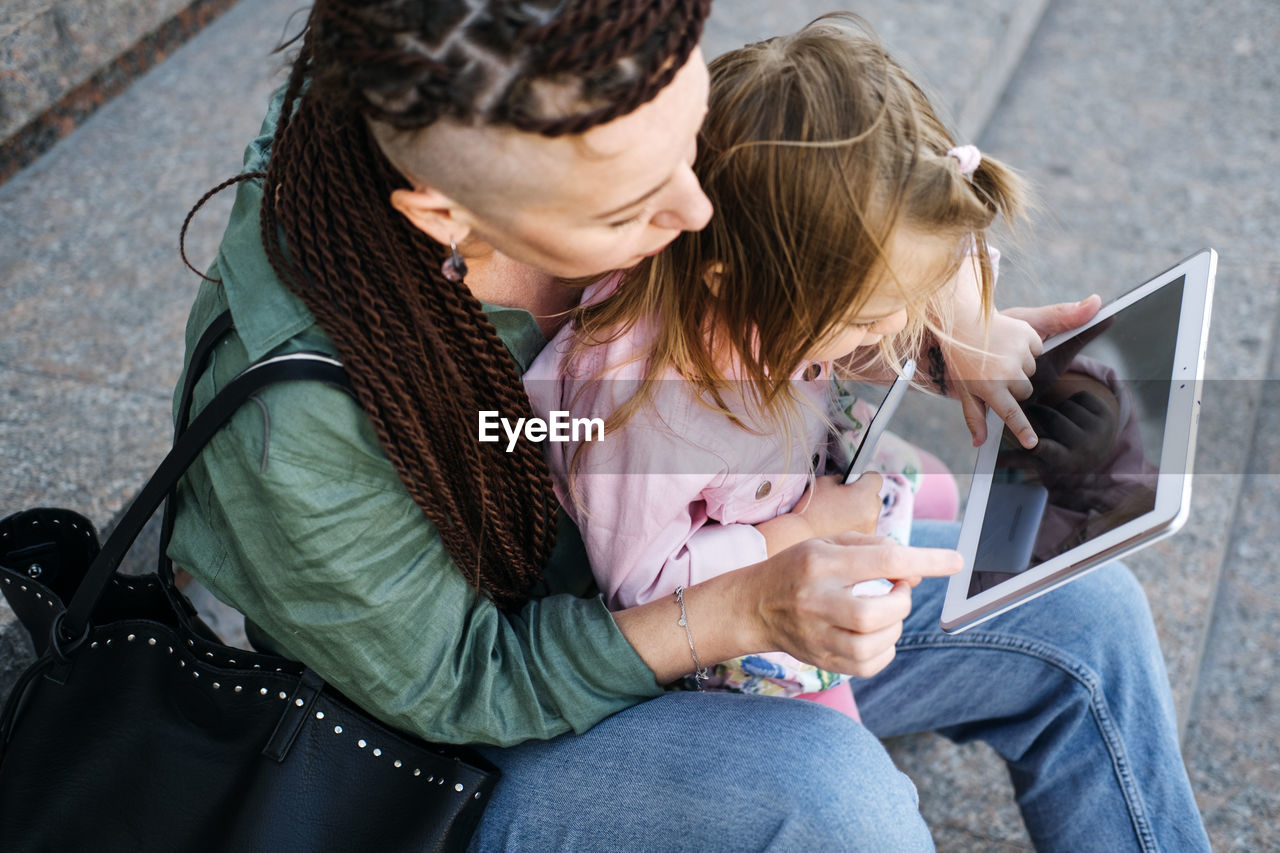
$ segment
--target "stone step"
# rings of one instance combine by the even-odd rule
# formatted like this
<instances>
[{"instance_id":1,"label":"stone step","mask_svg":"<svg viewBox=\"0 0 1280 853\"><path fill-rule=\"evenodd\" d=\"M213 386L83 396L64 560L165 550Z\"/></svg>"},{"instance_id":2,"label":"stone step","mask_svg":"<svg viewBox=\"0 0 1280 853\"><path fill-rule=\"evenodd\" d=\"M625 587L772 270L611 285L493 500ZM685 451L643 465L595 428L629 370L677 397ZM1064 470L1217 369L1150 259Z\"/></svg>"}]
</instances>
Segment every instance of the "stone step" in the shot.
<instances>
[{"instance_id":1,"label":"stone step","mask_svg":"<svg viewBox=\"0 0 1280 853\"><path fill-rule=\"evenodd\" d=\"M101 4L93 0L9 0L0 19L0 77L5 83L4 97L0 99L0 183L47 150L105 102L126 88L130 82L236 1L232 0L115 0L108 14L102 14Z\"/></svg>"},{"instance_id":2,"label":"stone step","mask_svg":"<svg viewBox=\"0 0 1280 853\"><path fill-rule=\"evenodd\" d=\"M1276 534L1266 524L1273 480L1256 476L1242 499L1245 472L1275 472L1273 454L1250 448L1270 435L1277 397L1266 393L1280 292L1280 259L1274 243L1274 224L1280 208L1280 155L1275 144L1275 93L1280 87L1280 60L1265 47L1280 38L1280 10L1266 0L1210 7L1185 0L1140 0L1120 6L1100 0L1051 5L982 137L983 149L1020 167L1039 189L1042 212L1003 276L1004 304L1075 298L1094 292L1111 299L1206 244L1221 252L1190 521L1182 532L1127 559L1146 589L1159 630L1180 719L1198 726L1207 708L1215 714L1186 739L1189 768L1215 849L1251 850L1272 847L1279 802L1273 716L1279 694L1264 672L1255 670L1243 684L1233 678L1265 657L1276 609L1271 571L1255 597L1230 569L1218 620L1211 620L1224 564L1268 571ZM975 842L946 849L1025 849L1011 822L967 816L968 800L960 796L947 825L967 828ZM1225 661L1207 670L1196 718L1191 715L1211 623L1215 650ZM990 779L995 771L965 761L958 774Z\"/></svg>"},{"instance_id":3,"label":"stone step","mask_svg":"<svg viewBox=\"0 0 1280 853\"><path fill-rule=\"evenodd\" d=\"M244 145L255 136L270 92L278 83L281 58L270 55L298 5L290 0L259 0L236 5L105 106L40 158L0 186L0 376L0 457L9 462L8 475L0 485L0 514L35 505L69 506L105 527L118 514L164 456L171 434L170 394L182 362L185 318L199 282L177 256L177 234L188 209L209 188L239 171ZM187 250L194 263L205 266L212 258L233 199L230 191L212 200L193 223ZM6 605L0 602L0 694L6 693L27 643ZM138 549L137 565L153 559Z\"/></svg>"},{"instance_id":4,"label":"stone step","mask_svg":"<svg viewBox=\"0 0 1280 853\"><path fill-rule=\"evenodd\" d=\"M917 0L869 0L845 6L866 21L894 55L928 90L941 115L962 141L977 139L990 118L996 104L1043 13L1049 0L981 0L977 2L921 2ZM708 59L736 46L799 29L810 21L839 7L825 0L790 0L784 3L767 0L736 0L715 3L702 42Z\"/></svg>"},{"instance_id":5,"label":"stone step","mask_svg":"<svg viewBox=\"0 0 1280 853\"><path fill-rule=\"evenodd\" d=\"M1110 299L1207 244L1219 249L1221 258L1213 312L1191 518L1183 532L1127 560L1146 585L1164 643L1181 718L1187 716L1217 580L1255 429L1263 389L1280 298L1273 227L1278 191L1257 180L1259 163L1280 163L1274 144L1274 111L1258 110L1260 92L1280 78L1280 64L1246 36L1278 32L1280 16L1269 2L1243 3L1211 11L1189 0L1139 0L1121 9L1100 0L1051 6L983 141L992 152L1020 165L1035 180L1046 215L1021 254L1025 264L1005 279L1006 296L1019 301L1082 296L1092 291Z\"/></svg>"},{"instance_id":6,"label":"stone step","mask_svg":"<svg viewBox=\"0 0 1280 853\"><path fill-rule=\"evenodd\" d=\"M1262 383L1257 423L1230 532L1196 691L1189 715L1184 749L1191 778L1216 851L1276 850L1280 813L1280 740L1276 736L1280 696L1280 641L1273 627L1280 623L1280 572L1276 572L1276 534L1280 521L1280 386L1270 377ZM1280 376L1280 344L1273 335L1268 377ZM1280 281L1280 264L1273 271L1272 282Z\"/></svg>"}]
</instances>

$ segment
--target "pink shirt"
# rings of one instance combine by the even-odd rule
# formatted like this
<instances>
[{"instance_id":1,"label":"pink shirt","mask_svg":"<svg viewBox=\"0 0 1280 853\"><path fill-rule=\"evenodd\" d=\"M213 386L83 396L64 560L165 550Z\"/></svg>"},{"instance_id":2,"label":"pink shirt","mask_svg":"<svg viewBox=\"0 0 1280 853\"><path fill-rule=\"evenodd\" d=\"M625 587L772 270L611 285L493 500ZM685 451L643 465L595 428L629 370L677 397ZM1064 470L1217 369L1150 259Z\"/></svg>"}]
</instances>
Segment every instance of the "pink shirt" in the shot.
<instances>
[{"instance_id":1,"label":"pink shirt","mask_svg":"<svg viewBox=\"0 0 1280 853\"><path fill-rule=\"evenodd\" d=\"M557 497L579 526L598 584L610 609L626 608L670 595L677 586L689 585L767 558L764 538L752 525L790 511L809 485L811 472L824 469L826 449L829 365L815 363L798 372L795 386L808 404L790 450L774 428L750 432L701 402L691 384L672 376L664 380L652 399L620 429L599 440L545 443ZM655 331L651 323L640 323L615 341L593 347L570 368L566 361L574 330L566 325L538 356L523 377L536 416L548 419L552 411L567 411L572 418L606 418L636 391L646 368L642 356ZM583 294L583 304L604 298L616 285L616 277L591 285ZM742 400L724 402L749 424ZM570 485L570 468L580 447L579 459Z\"/></svg>"}]
</instances>

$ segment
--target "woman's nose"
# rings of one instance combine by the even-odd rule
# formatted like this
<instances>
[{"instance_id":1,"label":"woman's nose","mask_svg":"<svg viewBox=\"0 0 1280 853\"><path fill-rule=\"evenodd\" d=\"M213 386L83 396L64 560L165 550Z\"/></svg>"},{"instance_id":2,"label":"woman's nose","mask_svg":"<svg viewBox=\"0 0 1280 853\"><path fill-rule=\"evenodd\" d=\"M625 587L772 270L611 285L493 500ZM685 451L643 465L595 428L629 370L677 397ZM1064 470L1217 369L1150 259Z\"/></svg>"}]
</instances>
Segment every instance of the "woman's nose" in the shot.
<instances>
[{"instance_id":1,"label":"woman's nose","mask_svg":"<svg viewBox=\"0 0 1280 853\"><path fill-rule=\"evenodd\" d=\"M708 224L714 209L709 199L703 191L692 169L687 167L674 180L662 209L651 218L650 222L654 227L680 231L699 231Z\"/></svg>"}]
</instances>

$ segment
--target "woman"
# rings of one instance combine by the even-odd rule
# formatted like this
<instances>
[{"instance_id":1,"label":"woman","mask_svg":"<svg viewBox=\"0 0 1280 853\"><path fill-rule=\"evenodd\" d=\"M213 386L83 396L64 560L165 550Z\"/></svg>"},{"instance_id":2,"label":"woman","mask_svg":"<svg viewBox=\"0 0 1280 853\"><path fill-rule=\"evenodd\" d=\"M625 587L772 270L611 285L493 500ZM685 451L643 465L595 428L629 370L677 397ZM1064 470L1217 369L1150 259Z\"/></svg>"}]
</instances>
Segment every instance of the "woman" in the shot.
<instances>
[{"instance_id":1,"label":"woman","mask_svg":"<svg viewBox=\"0 0 1280 853\"><path fill-rule=\"evenodd\" d=\"M610 615L594 591L576 532L557 510L539 444L478 442L478 413L493 410L512 421L530 414L518 377L574 299L556 280L632 265L712 214L690 169L706 97L706 71L697 47L707 1L546 3L319 0L288 86L246 156L246 172L265 173L241 184L223 245L188 322L189 345L228 306L236 325L197 384L196 406L247 364L271 353L320 348L342 358L358 398L300 382L269 389L217 436L182 488L171 555L246 617L254 644L301 660L374 715L430 740L478 744L505 773L473 844L478 849L856 848L931 850L912 789L868 730L827 709L761 698L663 691L661 686L705 663L775 648L827 669L860 675L865 721L878 734L927 728L991 741L1010 760L1032 836L1046 848L1145 844L1158 832L1199 829L1176 749L1167 685L1141 593L1123 569L1108 570L984 633L953 640L936 632L941 583L924 581L959 569L958 555L945 548L897 548L858 531L809 542L668 599ZM1094 307L1053 306L1024 314L1043 335L1079 324ZM846 491L872 531L879 504L871 478ZM789 752L785 763L742 758L762 730ZM900 581L877 600L847 595L852 583L885 576ZM930 541L948 547L954 531L942 529Z\"/></svg>"}]
</instances>

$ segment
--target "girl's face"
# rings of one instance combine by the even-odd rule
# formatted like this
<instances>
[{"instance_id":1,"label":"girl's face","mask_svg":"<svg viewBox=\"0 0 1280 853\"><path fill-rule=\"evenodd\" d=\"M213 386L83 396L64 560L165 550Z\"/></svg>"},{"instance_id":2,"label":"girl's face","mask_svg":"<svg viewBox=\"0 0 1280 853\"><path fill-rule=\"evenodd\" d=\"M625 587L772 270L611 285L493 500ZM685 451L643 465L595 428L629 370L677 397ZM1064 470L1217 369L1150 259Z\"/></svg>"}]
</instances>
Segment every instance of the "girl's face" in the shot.
<instances>
[{"instance_id":1,"label":"girl's face","mask_svg":"<svg viewBox=\"0 0 1280 853\"><path fill-rule=\"evenodd\" d=\"M914 296L932 293L942 282L942 277L953 264L956 248L953 238L928 235L903 225L894 231L886 246L886 264L872 286L871 295L863 305L807 356L813 361L826 361L839 359L862 347L871 346L902 331L908 325L910 308L906 293Z\"/></svg>"},{"instance_id":2,"label":"girl's face","mask_svg":"<svg viewBox=\"0 0 1280 853\"><path fill-rule=\"evenodd\" d=\"M702 229L713 211L692 170L699 128L706 111L709 78L703 56L696 49L669 85L652 100L628 114L578 135L550 138L505 128L442 126L432 129L427 141L431 155L418 171L424 182L457 203L450 213L470 243L459 240L465 254L483 255L486 245L524 264L562 278L586 277L633 266L668 245L681 231Z\"/></svg>"},{"instance_id":3,"label":"girl's face","mask_svg":"<svg viewBox=\"0 0 1280 853\"><path fill-rule=\"evenodd\" d=\"M876 312L863 308L854 319L842 326L814 351L809 354L810 359L816 361L828 361L841 358L861 347L873 345L903 330L908 322L908 314L905 300L885 300L886 308L890 302L894 306L889 312L872 317Z\"/></svg>"}]
</instances>

